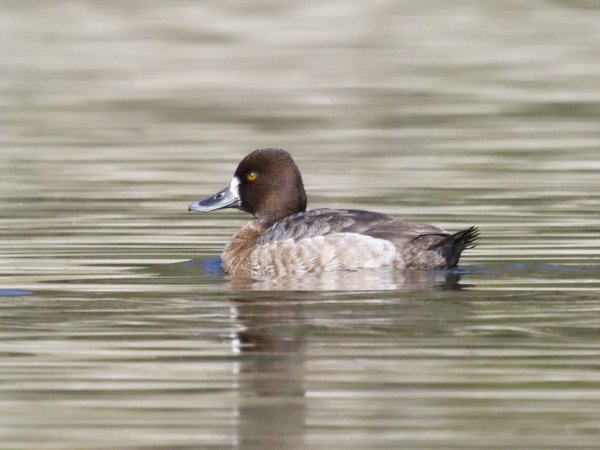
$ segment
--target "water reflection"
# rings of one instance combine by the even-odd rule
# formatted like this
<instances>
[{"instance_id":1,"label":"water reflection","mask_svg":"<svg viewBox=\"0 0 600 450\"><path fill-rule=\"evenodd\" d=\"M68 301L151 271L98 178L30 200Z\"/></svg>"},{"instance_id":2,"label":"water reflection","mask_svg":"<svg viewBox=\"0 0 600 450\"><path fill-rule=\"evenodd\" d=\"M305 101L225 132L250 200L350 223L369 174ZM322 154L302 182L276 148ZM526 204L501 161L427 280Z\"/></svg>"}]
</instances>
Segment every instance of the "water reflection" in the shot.
<instances>
[{"instance_id":1,"label":"water reflection","mask_svg":"<svg viewBox=\"0 0 600 450\"><path fill-rule=\"evenodd\" d=\"M423 292L441 290L461 289L459 272L455 271L391 271L379 269L360 269L351 271L337 271L317 273L300 274L262 280L231 279L228 284L229 289L237 290L282 291L376 291L417 292Z\"/></svg>"},{"instance_id":2,"label":"water reflection","mask_svg":"<svg viewBox=\"0 0 600 450\"><path fill-rule=\"evenodd\" d=\"M379 294L342 293L326 296L312 292L294 293L249 292L230 295L231 317L237 329L231 341L236 355L234 376L237 394L234 406L237 420L236 443L242 448L306 448L315 434L306 431L317 420L327 430L336 435L350 423L359 430L364 426L364 417L379 417L386 422L391 417L401 417L405 427L414 422L416 413L424 423L434 423L445 418L431 399L414 394L413 390L421 391L429 382L451 391L451 384L437 371L452 365L452 351L436 340L419 343L419 336L443 336L447 329L472 314L473 308L467 304L422 301L422 298L395 292L383 297ZM332 340L333 347L320 347L326 335ZM335 446L350 446L352 438L339 436L346 441ZM408 384L405 389L389 390L396 384ZM343 386L354 386L353 392L345 394ZM389 404L387 395L396 397L397 404ZM394 336L394 342L384 343L387 337ZM424 362L414 362L417 354ZM421 353L423 344L428 349ZM338 417L347 418L338 423Z\"/></svg>"},{"instance_id":3,"label":"water reflection","mask_svg":"<svg viewBox=\"0 0 600 450\"><path fill-rule=\"evenodd\" d=\"M246 298L231 298L232 312L239 329L233 342L234 350L239 354L238 385L238 445L242 448L294 448L303 442L306 419L306 404L303 398L305 394L304 382L305 378L306 346L304 339L306 329L303 325L302 304L275 297Z\"/></svg>"},{"instance_id":4,"label":"water reflection","mask_svg":"<svg viewBox=\"0 0 600 450\"><path fill-rule=\"evenodd\" d=\"M315 273L289 274L283 277L275 277L261 280L257 280L229 277L220 269L218 258L206 258L183 262L162 267L154 267L151 271L162 276L180 274L194 275L202 279L211 278L227 280L224 288L235 291L395 291L400 293L445 290L457 290L465 287L460 283L461 275L466 269L460 267L454 270L428 271L397 271L382 269L364 269Z\"/></svg>"}]
</instances>

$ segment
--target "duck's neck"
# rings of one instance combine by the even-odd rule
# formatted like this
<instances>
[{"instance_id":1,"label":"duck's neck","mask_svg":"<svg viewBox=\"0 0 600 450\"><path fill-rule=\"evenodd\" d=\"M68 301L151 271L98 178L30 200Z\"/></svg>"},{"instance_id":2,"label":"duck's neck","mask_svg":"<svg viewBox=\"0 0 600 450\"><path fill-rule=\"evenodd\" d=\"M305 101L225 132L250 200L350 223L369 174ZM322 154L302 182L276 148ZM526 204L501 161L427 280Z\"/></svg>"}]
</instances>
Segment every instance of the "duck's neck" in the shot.
<instances>
[{"instance_id":1,"label":"duck's neck","mask_svg":"<svg viewBox=\"0 0 600 450\"><path fill-rule=\"evenodd\" d=\"M264 227L260 224L258 220L251 220L237 233L233 236L226 246L221 256L223 267L229 274L236 276L250 276L251 270L251 262L250 255L256 247L257 241L264 231Z\"/></svg>"}]
</instances>

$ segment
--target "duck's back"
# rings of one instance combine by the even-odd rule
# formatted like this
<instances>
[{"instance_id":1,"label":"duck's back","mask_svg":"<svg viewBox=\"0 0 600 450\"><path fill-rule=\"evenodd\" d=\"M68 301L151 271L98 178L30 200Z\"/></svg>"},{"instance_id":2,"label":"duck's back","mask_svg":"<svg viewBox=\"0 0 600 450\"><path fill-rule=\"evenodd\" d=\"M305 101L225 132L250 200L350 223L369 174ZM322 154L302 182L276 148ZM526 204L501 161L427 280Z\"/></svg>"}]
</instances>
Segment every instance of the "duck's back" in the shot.
<instances>
[{"instance_id":1,"label":"duck's back","mask_svg":"<svg viewBox=\"0 0 600 450\"><path fill-rule=\"evenodd\" d=\"M264 273L266 267L268 275L299 271L321 271L351 269L363 267L390 267L396 269L439 269L455 267L463 249L473 244L476 237L476 229L470 229L454 235L434 226L412 222L373 212L357 210L316 209L289 216L273 225L259 237L252 267Z\"/></svg>"}]
</instances>

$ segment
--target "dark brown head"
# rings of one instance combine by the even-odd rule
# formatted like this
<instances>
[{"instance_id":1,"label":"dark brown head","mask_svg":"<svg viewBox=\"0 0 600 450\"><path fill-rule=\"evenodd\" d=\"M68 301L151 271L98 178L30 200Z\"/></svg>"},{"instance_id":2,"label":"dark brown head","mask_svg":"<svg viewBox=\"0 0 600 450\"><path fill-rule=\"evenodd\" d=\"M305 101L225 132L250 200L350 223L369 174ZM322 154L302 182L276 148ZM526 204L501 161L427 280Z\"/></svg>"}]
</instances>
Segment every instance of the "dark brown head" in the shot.
<instances>
[{"instance_id":1,"label":"dark brown head","mask_svg":"<svg viewBox=\"0 0 600 450\"><path fill-rule=\"evenodd\" d=\"M188 207L190 211L206 212L229 207L234 207L250 213L266 228L278 221L290 215L306 210L306 197L300 172L291 157L286 151L279 149L259 149L246 156L239 164L229 187L224 189L206 200L194 203Z\"/></svg>"}]
</instances>

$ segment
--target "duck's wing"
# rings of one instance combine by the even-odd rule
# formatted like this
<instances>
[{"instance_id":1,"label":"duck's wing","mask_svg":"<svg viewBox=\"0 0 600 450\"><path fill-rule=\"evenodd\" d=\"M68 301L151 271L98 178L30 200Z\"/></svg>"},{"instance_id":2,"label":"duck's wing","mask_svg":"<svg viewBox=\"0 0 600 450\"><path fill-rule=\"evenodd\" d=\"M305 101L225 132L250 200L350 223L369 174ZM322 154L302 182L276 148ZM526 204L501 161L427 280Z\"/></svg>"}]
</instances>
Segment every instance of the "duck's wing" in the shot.
<instances>
[{"instance_id":1,"label":"duck's wing","mask_svg":"<svg viewBox=\"0 0 600 450\"><path fill-rule=\"evenodd\" d=\"M351 233L369 236L389 241L397 245L402 245L409 241L422 236L422 246L428 247L451 235L445 230L429 225L398 219L381 213L359 210L331 209L315 209L292 215L276 223L263 233L258 242L259 245L270 244L281 241L292 240L296 241L317 236L323 236L340 233Z\"/></svg>"}]
</instances>

